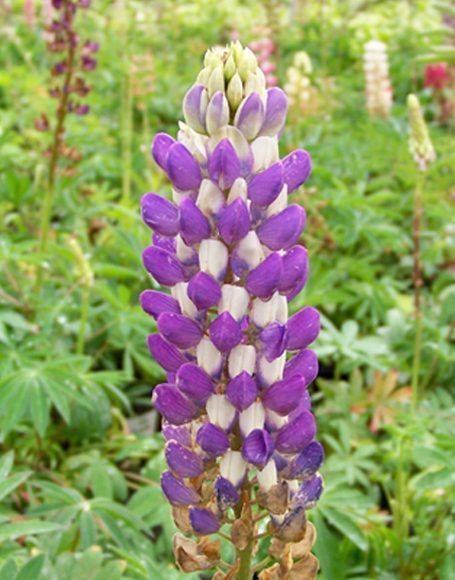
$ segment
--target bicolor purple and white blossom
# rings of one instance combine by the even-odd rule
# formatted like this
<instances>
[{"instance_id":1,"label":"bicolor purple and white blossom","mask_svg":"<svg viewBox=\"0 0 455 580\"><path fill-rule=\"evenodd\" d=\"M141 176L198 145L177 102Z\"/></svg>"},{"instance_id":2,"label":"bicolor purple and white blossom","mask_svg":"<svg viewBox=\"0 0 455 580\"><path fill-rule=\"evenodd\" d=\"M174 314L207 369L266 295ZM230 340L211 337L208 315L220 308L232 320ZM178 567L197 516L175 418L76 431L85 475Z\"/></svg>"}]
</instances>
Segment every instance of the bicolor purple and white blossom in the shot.
<instances>
[{"instance_id":1,"label":"bicolor purple and white blossom","mask_svg":"<svg viewBox=\"0 0 455 580\"><path fill-rule=\"evenodd\" d=\"M252 52L236 42L224 50L214 49L207 53L202 70L183 100L183 118L177 138L161 133L154 137L151 156L173 184L171 200L151 192L142 196L142 219L153 231L153 242L143 253L143 264L159 285L170 288L170 293L147 289L141 296L142 309L156 320L158 332L147 339L150 352L167 373L166 382L155 387L152 402L162 415L168 470L162 476L162 490L171 504L187 513L187 521L196 535L216 533L240 500L242 488L247 481L270 514L272 528L278 537L302 519L302 513L316 502L323 488L318 471L324 459L323 447L315 440L316 428L307 389L318 373L317 357L310 347L320 331L319 313L309 305L288 318L288 302L302 290L308 277L308 253L300 241L306 218L304 209L287 198L308 179L311 166L308 152L299 149L280 159L277 145L287 114L287 97L280 88L267 89L264 77ZM266 497L278 487L285 490L284 508L280 514L267 507Z\"/></svg>"}]
</instances>

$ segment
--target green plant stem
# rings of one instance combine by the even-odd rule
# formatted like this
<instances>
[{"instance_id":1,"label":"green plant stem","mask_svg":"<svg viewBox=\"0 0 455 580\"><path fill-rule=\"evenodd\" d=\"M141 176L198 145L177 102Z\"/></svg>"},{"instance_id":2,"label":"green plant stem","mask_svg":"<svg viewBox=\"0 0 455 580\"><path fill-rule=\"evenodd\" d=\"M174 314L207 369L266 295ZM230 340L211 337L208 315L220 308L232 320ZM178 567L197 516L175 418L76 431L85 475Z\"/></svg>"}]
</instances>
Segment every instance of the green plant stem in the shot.
<instances>
[{"instance_id":1,"label":"green plant stem","mask_svg":"<svg viewBox=\"0 0 455 580\"><path fill-rule=\"evenodd\" d=\"M80 321L76 350L76 355L83 355L84 352L86 328L89 310L90 300L90 289L88 286L83 288L83 294L82 299Z\"/></svg>"},{"instance_id":2,"label":"green plant stem","mask_svg":"<svg viewBox=\"0 0 455 580\"><path fill-rule=\"evenodd\" d=\"M399 441L398 460L398 466L396 471L395 480L394 525L396 535L398 542L400 578L406 578L405 571L405 553L404 546L409 534L409 530L406 486L408 474L407 471L407 465L405 465L405 437L401 436Z\"/></svg>"},{"instance_id":3,"label":"green plant stem","mask_svg":"<svg viewBox=\"0 0 455 580\"><path fill-rule=\"evenodd\" d=\"M237 549L237 559L239 563L239 568L236 574L236 580L251 580L253 573L251 568L253 551L255 543L255 539L252 535L247 545L243 550ZM243 489L242 499L240 505L237 509L236 514L237 518L242 516L244 504L250 505L251 497L251 491L250 482L246 480Z\"/></svg>"},{"instance_id":4,"label":"green plant stem","mask_svg":"<svg viewBox=\"0 0 455 580\"><path fill-rule=\"evenodd\" d=\"M412 230L413 244L413 257L414 263L413 272L414 294L415 343L414 344L414 353L412 371L412 396L413 408L416 409L418 404L419 390L419 379L421 359L423 324L421 302L421 288L423 283L422 279L421 264L421 220L423 208L422 199L422 193L425 173L419 172L414 195L413 222Z\"/></svg>"},{"instance_id":5,"label":"green plant stem","mask_svg":"<svg viewBox=\"0 0 455 580\"><path fill-rule=\"evenodd\" d=\"M40 240L39 251L43 255L47 250L49 239L49 233L55 189L56 177L56 173L63 139L64 127L67 111L67 106L70 93L63 88L71 85L74 70L76 48L70 37L69 42L69 46L67 70L62 86L61 93L57 107L57 121L54 131L50 154L49 168L45 194L41 215ZM36 285L36 292L39 293L42 287L44 268L41 262L38 269ZM65 18L70 21L73 17L67 3L65 13ZM68 36L70 32L71 27L68 27Z\"/></svg>"}]
</instances>

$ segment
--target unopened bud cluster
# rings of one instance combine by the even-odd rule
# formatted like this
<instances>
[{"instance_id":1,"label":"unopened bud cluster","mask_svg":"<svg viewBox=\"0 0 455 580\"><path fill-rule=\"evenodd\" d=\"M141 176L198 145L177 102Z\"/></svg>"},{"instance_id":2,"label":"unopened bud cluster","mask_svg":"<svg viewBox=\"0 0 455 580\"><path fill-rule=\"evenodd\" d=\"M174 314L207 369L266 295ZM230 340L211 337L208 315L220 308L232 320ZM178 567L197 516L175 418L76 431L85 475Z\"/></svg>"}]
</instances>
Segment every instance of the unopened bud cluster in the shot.
<instances>
[{"instance_id":1,"label":"unopened bud cluster","mask_svg":"<svg viewBox=\"0 0 455 580\"><path fill-rule=\"evenodd\" d=\"M429 135L427 126L423 117L419 101L415 95L411 94L407 100L410 133L409 142L409 147L412 156L421 171L426 171L430 163L434 161L436 157L435 151Z\"/></svg>"},{"instance_id":2,"label":"unopened bud cluster","mask_svg":"<svg viewBox=\"0 0 455 580\"><path fill-rule=\"evenodd\" d=\"M366 99L367 109L371 117L388 117L392 106L393 92L389 77L389 69L387 51L386 45L381 41L373 40L365 44L364 49L364 68L366 84Z\"/></svg>"},{"instance_id":3,"label":"unopened bud cluster","mask_svg":"<svg viewBox=\"0 0 455 580\"><path fill-rule=\"evenodd\" d=\"M311 110L315 106L313 102L316 96L316 89L312 85L310 77L313 71L311 60L306 52L302 51L295 54L292 65L288 69L286 73L286 78L285 91L289 98L290 107L294 107L303 112Z\"/></svg>"},{"instance_id":4,"label":"unopened bud cluster","mask_svg":"<svg viewBox=\"0 0 455 580\"><path fill-rule=\"evenodd\" d=\"M315 504L323 488L318 470L323 462L323 447L315 440L316 428L307 388L319 372L316 354L308 348L320 331L319 313L309 306L288 318L288 304L304 287L308 274L308 254L299 241L305 222L305 210L297 204L288 205L288 198L310 175L309 153L300 149L279 160L278 139L286 119L287 99L281 88L266 89L265 78L251 50L235 43L225 49L209 50L195 85L186 94L183 104L184 119L177 140L164 133L156 135L151 151L155 161L171 181L173 202L152 192L142 197L142 217L153 232L152 245L143 252L144 266L160 285L170 287L171 294L149 289L140 296L143 309L155 319L159 332L148 337L149 351L167 373L167 382L154 387L153 403L163 416L163 434L166 440L165 454L169 469L161 476L162 489L172 506L176 525L185 532L203 536L217 532L224 523L233 522L230 535L240 554L256 533L250 502L255 501L269 516L268 531L282 547L303 541L306 531L306 510ZM184 570L208 568L214 565L214 547L204 540L195 545L181 536L176 543L177 562Z\"/></svg>"}]
</instances>

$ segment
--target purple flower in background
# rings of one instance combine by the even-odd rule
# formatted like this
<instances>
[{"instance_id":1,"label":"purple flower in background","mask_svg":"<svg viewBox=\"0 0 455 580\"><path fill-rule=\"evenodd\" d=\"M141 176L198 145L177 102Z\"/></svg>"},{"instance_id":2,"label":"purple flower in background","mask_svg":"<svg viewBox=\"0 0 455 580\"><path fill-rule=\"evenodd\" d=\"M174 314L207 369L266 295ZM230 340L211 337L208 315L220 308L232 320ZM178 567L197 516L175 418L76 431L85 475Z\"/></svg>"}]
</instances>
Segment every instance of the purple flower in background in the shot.
<instances>
[{"instance_id":1,"label":"purple flower in background","mask_svg":"<svg viewBox=\"0 0 455 580\"><path fill-rule=\"evenodd\" d=\"M278 137L284 127L288 100L280 88L267 89L263 72L258 67L253 53L236 42L225 49L208 50L202 71L184 99L184 118L177 139L161 133L154 138L151 154L172 183L172 201L149 192L142 199L143 221L154 231L154 243L143 252L143 265L159 284L170 287L170 294L149 289L140 296L143 309L156 320L159 333L148 338L150 352L167 373L167 382L154 388L153 403L162 415L168 468L162 479L162 489L173 506L175 525L200 537L214 533L232 517L249 531L242 542L233 523L232 536L241 570L250 570L251 549L247 550L256 535L251 506L253 498L269 516L268 531L278 540L291 543L303 540L307 527L305 511L314 505L322 491L322 481L318 473L324 457L322 446L315 441L316 429L307 389L317 374L317 357L308 347L317 337L320 326L319 313L309 305L288 319L288 301L302 289L308 277L308 255L299 242L305 223L305 211L297 204L288 204L288 196L310 176L310 158L306 151L298 150L279 161Z\"/></svg>"}]
</instances>

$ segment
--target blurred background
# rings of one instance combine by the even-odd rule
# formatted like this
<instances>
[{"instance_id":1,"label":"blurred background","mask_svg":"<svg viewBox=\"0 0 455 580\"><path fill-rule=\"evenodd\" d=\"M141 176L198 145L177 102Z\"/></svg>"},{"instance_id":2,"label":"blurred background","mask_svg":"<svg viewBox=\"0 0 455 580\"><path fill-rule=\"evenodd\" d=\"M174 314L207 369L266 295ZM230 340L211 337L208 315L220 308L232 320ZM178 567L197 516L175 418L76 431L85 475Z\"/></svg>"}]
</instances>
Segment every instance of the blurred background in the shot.
<instances>
[{"instance_id":1,"label":"blurred background","mask_svg":"<svg viewBox=\"0 0 455 580\"><path fill-rule=\"evenodd\" d=\"M313 405L327 458L322 472L327 490L310 516L319 531L314 551L321 563L320 579L453 579L455 434L454 407L455 219L454 65L455 61L455 10L452 3L423 0L268 1L250 0L143 1L79 0L75 14L70 0L0 0L0 580L177 579L185 577L174 567L171 543L174 527L158 484L164 464L159 418L151 404L151 391L165 376L149 354L144 341L155 325L138 307L138 294L153 284L140 263L151 234L139 218L139 198L150 190L169 195L171 190L149 153L152 136L161 130L176 135L183 96L195 80L207 48L237 39L256 52L269 84L284 87L291 99L288 119L281 143L282 155L295 148L306 148L313 158L313 175L292 199L304 205L309 219L302 239L311 256L310 281L291 307L314 306L321 310L324 327L316 344L322 370L312 389ZM406 99L411 91L419 97L437 158L422 173L410 153ZM411 387L413 364L415 376L415 290L413 232L416 189L422 193L421 248L421 362L417 369L417 391ZM61 37L62 19L68 9L73 42ZM71 66L75 85L70 96L64 96L64 80ZM210 578L196 572L187 578ZM228 560L230 546L222 546Z\"/></svg>"}]
</instances>

